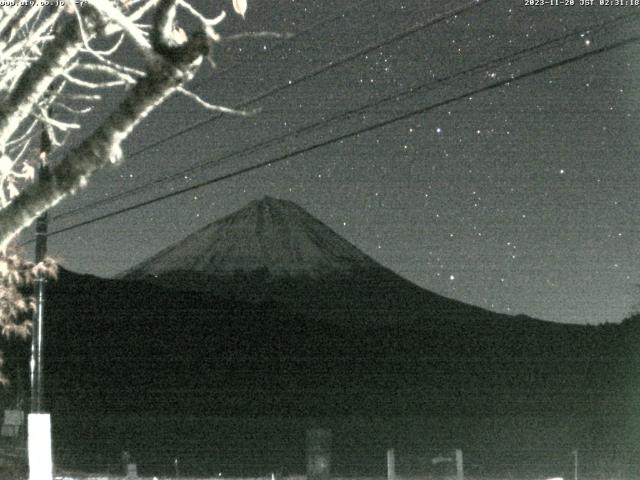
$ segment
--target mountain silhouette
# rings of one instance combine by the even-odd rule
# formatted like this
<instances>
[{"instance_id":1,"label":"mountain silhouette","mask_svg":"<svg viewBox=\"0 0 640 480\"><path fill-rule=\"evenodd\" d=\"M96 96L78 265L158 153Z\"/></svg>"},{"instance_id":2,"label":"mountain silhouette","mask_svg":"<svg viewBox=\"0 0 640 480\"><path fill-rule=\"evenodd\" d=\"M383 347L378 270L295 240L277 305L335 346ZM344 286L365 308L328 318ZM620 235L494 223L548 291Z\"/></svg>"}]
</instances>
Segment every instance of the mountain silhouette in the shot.
<instances>
[{"instance_id":1,"label":"mountain silhouette","mask_svg":"<svg viewBox=\"0 0 640 480\"><path fill-rule=\"evenodd\" d=\"M451 326L452 322L472 323L475 319L485 322L510 321L512 317L496 315L480 308L447 298L419 287L379 264L293 202L265 197L250 203L242 209L210 224L123 273L120 277L127 280L142 280L176 290L209 291L220 297L253 302L274 301L286 304L298 312L346 325L375 326L400 324L404 327L432 329L440 325ZM530 320L520 318L519 324Z\"/></svg>"},{"instance_id":2,"label":"mountain silhouette","mask_svg":"<svg viewBox=\"0 0 640 480\"><path fill-rule=\"evenodd\" d=\"M207 422L196 422L177 439L176 427L159 422L162 416L277 419L284 438L301 425L294 419L315 418L332 419L335 431L351 428L345 418L389 418L386 438L425 439L423 419L440 418L441 435L459 438L473 448L512 448L513 444L601 445L637 443L637 425L624 420L634 412L638 382L632 374L640 362L637 347L640 323L636 318L619 325L588 326L553 323L527 317L498 314L438 295L415 285L374 261L296 204L266 197L200 230L111 280L61 269L59 281L48 282L45 331L46 404L54 416L54 441L71 449L94 449L97 455L114 446L115 438L160 439L158 449L190 444L195 437L208 439L199 448L214 444L223 452L237 435L249 435L229 426L225 439L213 435ZM28 378L28 344L12 348L6 362L16 385ZM114 435L113 425L95 420L110 415L136 415L149 420L135 434L125 429ZM375 440L380 425L361 421L357 434ZM487 419L496 419L498 440L488 440ZM83 443L80 427L89 435L105 435L93 445ZM272 437L252 449L267 452Z\"/></svg>"},{"instance_id":3,"label":"mountain silhouette","mask_svg":"<svg viewBox=\"0 0 640 480\"><path fill-rule=\"evenodd\" d=\"M185 291L202 299L202 305L215 300L241 305L237 311L260 309L269 304L274 319L265 316L259 328L245 326L239 319L235 328L256 332L258 339L271 338L274 344L304 357L311 352L321 368L346 382L354 381L355 390L369 378L373 365L379 365L376 375L411 398L417 394L407 385L421 384L422 399L414 397L413 404L430 409L438 402L426 402L427 392L435 388L448 403L455 396L459 406L470 400L458 397L460 390L476 388L476 395L467 407L473 409L480 398L492 399L481 407L486 411L503 408L505 401L513 410L560 411L580 401L585 390L602 397L599 387L613 373L592 357L610 359L619 342L613 330L549 322L528 317L500 314L442 296L417 286L376 262L293 202L264 197L186 237L124 273L120 279L134 285L142 282L162 289L164 299ZM346 371L363 367L361 378L351 378L341 370L338 356L352 362ZM384 407L394 410L393 402L387 400ZM350 410L349 402L342 402L343 409Z\"/></svg>"},{"instance_id":4,"label":"mountain silhouette","mask_svg":"<svg viewBox=\"0 0 640 480\"><path fill-rule=\"evenodd\" d=\"M293 202L266 197L260 200L255 200L242 209L215 222L190 235L178 243L165 249L133 268L125 274L126 279L158 275L173 271L190 271L210 275L229 274L266 270L271 275L276 277L305 275L314 276L337 272L352 272L363 269L379 267L374 261Z\"/></svg>"}]
</instances>

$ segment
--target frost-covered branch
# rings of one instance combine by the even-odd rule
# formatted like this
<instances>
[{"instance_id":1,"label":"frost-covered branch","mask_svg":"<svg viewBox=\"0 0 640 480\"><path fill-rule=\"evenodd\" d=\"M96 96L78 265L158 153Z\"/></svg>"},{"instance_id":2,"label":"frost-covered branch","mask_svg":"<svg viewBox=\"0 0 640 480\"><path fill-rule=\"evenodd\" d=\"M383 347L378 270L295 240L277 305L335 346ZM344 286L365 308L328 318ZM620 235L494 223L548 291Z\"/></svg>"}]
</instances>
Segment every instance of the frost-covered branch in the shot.
<instances>
[{"instance_id":1,"label":"frost-covered branch","mask_svg":"<svg viewBox=\"0 0 640 480\"><path fill-rule=\"evenodd\" d=\"M95 171L122 158L122 143L140 122L174 92L185 95L206 109L243 115L247 114L210 103L188 90L186 86L210 52L212 43L221 41L215 27L226 17L224 12L209 19L186 0L91 0L87 2L67 2L66 8L35 8L16 5L0 5L0 335L26 335L31 324L22 320L33 307L33 301L20 290L40 273L55 274L55 263L49 260L37 265L25 262L10 248L16 235L42 213L84 185ZM83 115L96 115L105 110L92 108L102 99L101 94L120 88L121 103L96 123L80 121ZM66 144L72 138L77 146L65 149L51 165L51 173L34 179L38 163L46 162L50 147ZM177 21L186 15L198 25L198 30L188 36ZM220 0L230 3L237 13L244 16L247 7L246 0ZM99 126L92 132L84 132L82 127L88 123ZM41 142L38 148L36 140L39 133Z\"/></svg>"},{"instance_id":2,"label":"frost-covered branch","mask_svg":"<svg viewBox=\"0 0 640 480\"><path fill-rule=\"evenodd\" d=\"M102 15L116 24L133 42L146 58L151 52L151 46L147 39L147 36L131 18L126 16L120 9L111 2L107 0L94 2L95 8L99 10Z\"/></svg>"},{"instance_id":3,"label":"frost-covered branch","mask_svg":"<svg viewBox=\"0 0 640 480\"><path fill-rule=\"evenodd\" d=\"M129 21L135 22L139 20L149 11L157 4L157 0L147 0L139 9L129 15ZM130 2L133 4L138 2Z\"/></svg>"},{"instance_id":4,"label":"frost-covered branch","mask_svg":"<svg viewBox=\"0 0 640 480\"><path fill-rule=\"evenodd\" d=\"M19 127L22 122L30 113L39 100L45 93L53 81L60 75L64 73L65 68L78 52L81 44L81 26L73 19L67 19L62 27L60 32L51 42L47 43L39 59L23 72L9 95L0 105L0 148L5 144ZM92 9L87 9L85 28L94 34L101 25L95 14L91 14Z\"/></svg>"},{"instance_id":5,"label":"frost-covered branch","mask_svg":"<svg viewBox=\"0 0 640 480\"><path fill-rule=\"evenodd\" d=\"M241 116L248 116L256 113L254 111L247 111L234 109L226 107L219 105L215 105L208 102L196 94L186 89L186 88L181 87L177 89L179 93L195 101L199 105L208 110L223 113Z\"/></svg>"},{"instance_id":6,"label":"frost-covered branch","mask_svg":"<svg viewBox=\"0 0 640 480\"><path fill-rule=\"evenodd\" d=\"M293 34L291 33L273 32L267 31L262 31L258 32L247 32L220 37L220 43L226 43L234 41L243 40L249 38L254 38L252 39L261 38L286 39L292 38Z\"/></svg>"},{"instance_id":7,"label":"frost-covered branch","mask_svg":"<svg viewBox=\"0 0 640 480\"><path fill-rule=\"evenodd\" d=\"M29 23L38 12L38 9L21 7L19 6L15 12L16 14L7 18L7 23L3 22L0 26L0 48L3 47L13 39L15 34L23 27Z\"/></svg>"},{"instance_id":8,"label":"frost-covered branch","mask_svg":"<svg viewBox=\"0 0 640 480\"><path fill-rule=\"evenodd\" d=\"M179 5L189 12L193 16L199 21L202 28L205 34L213 41L219 41L220 37L213 29L216 26L223 21L226 15L224 11L222 12L216 17L212 19L208 19L191 6L190 4L183 0L179 0Z\"/></svg>"},{"instance_id":9,"label":"frost-covered branch","mask_svg":"<svg viewBox=\"0 0 640 480\"><path fill-rule=\"evenodd\" d=\"M120 105L103 123L98 129L62 159L53 169L50 178L25 187L19 196L0 212L0 247L4 246L18 232L27 225L42 212L54 205L67 195L85 184L89 176L98 169L110 163L118 162L122 156L121 145L137 124L172 93L193 76L203 57L209 52L210 42L206 36L196 33L186 43L175 47L166 44L164 39L159 40L163 58L149 66L145 76L139 79ZM156 19L159 26L170 16Z\"/></svg>"},{"instance_id":10,"label":"frost-covered branch","mask_svg":"<svg viewBox=\"0 0 640 480\"><path fill-rule=\"evenodd\" d=\"M12 58L18 51L30 52L37 49L36 48L39 43L47 41L54 37L52 37L45 35L56 22L61 14L62 10L58 9L56 11L46 17L46 19L32 29L29 35L16 42L8 44L6 49L2 48L3 53L5 58Z\"/></svg>"}]
</instances>

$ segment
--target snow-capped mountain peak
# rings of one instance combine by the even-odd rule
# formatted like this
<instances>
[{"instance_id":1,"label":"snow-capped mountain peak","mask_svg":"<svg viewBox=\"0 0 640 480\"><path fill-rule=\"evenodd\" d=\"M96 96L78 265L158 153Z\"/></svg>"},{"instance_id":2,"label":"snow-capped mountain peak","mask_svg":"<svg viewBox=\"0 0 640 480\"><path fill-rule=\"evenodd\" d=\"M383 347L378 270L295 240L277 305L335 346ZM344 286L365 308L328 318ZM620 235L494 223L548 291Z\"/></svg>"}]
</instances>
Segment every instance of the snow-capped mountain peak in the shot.
<instances>
[{"instance_id":1,"label":"snow-capped mountain peak","mask_svg":"<svg viewBox=\"0 0 640 480\"><path fill-rule=\"evenodd\" d=\"M167 248L123 274L129 278L161 275L173 271L189 271L211 275L215 275L266 270L273 276L290 276L303 275L316 276L326 273L345 273L362 269L379 268L378 264L328 227L293 202L267 197L255 200L240 210L212 223L188 236L183 240Z\"/></svg>"}]
</instances>

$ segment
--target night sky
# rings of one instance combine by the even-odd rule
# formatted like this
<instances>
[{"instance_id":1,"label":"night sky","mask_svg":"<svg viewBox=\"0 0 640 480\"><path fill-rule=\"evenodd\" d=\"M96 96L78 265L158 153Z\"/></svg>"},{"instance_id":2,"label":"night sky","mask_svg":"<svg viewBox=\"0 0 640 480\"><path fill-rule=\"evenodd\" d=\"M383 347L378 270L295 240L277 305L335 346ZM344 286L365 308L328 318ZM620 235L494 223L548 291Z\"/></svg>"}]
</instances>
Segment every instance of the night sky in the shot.
<instances>
[{"instance_id":1,"label":"night sky","mask_svg":"<svg viewBox=\"0 0 640 480\"><path fill-rule=\"evenodd\" d=\"M72 270L108 277L120 272L197 229L267 194L296 202L376 260L419 285L440 294L500 312L519 313L554 321L581 323L617 322L632 313L640 300L640 263L637 219L640 133L640 44L631 43L517 80L517 76L639 35L640 7L616 6L528 6L521 0L454 1L394 0L250 0L246 20L231 14L231 1L221 3L230 14L220 28L222 35L261 31L304 33L291 39L251 38L223 43L213 51L218 70L203 67L192 89L212 102L233 107L278 87L278 92L248 106L261 110L250 118L225 116L131 157L133 152L213 115L186 98L174 97L146 121L125 145L126 163L95 175L86 189L55 207L54 216L205 162L210 164L116 201L54 220L49 230L56 230L162 194L423 108L425 112L201 189L50 237L49 252ZM421 85L428 87L258 149L251 153L217 161L232 152ZM299 82L295 79L456 9L471 5L464 12ZM200 4L201 10L213 17L221 1ZM581 32L540 49L534 47L573 32ZM511 83L482 92L466 94L512 78ZM494 62L526 49L526 55Z\"/></svg>"}]
</instances>

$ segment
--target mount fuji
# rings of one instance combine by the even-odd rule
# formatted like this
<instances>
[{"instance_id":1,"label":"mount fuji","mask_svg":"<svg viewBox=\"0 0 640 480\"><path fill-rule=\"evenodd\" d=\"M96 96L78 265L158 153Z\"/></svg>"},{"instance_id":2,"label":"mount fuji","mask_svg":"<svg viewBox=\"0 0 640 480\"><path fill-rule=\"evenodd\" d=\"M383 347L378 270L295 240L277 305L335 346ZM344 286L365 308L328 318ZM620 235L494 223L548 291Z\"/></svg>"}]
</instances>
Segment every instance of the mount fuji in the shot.
<instances>
[{"instance_id":1,"label":"mount fuji","mask_svg":"<svg viewBox=\"0 0 640 480\"><path fill-rule=\"evenodd\" d=\"M284 303L306 314L319 315L328 320L351 325L378 326L389 324L401 324L407 327L432 328L438 324L462 321L468 323L475 319L504 321L513 317L494 314L480 308L449 299L419 287L379 264L293 202L265 197L250 203L242 209L210 224L123 273L120 278L131 281L142 280L175 290L192 291L209 291L220 297L251 302L275 301Z\"/></svg>"},{"instance_id":2,"label":"mount fuji","mask_svg":"<svg viewBox=\"0 0 640 480\"><path fill-rule=\"evenodd\" d=\"M597 326L556 324L523 316L502 315L450 299L419 287L380 265L294 203L266 197L196 232L126 272L118 279L105 279L61 269L59 280L47 286L45 353L46 404L57 420L53 438L66 448L87 449L86 438L104 438L96 452L108 451L114 425L90 420L79 426L78 418L101 418L105 415L141 415L148 424L135 435L138 442L164 440L149 450L167 451L179 441L187 451L202 437L201 454L208 458L213 444L229 458L248 437L232 429L220 436L204 421L177 436L175 424L158 424L158 415L207 417L275 418L285 436L293 438L300 418L334 418L337 439L346 418L388 418L390 435L422 439L425 431L413 425L416 418L442 417L443 435L451 435L453 415L459 438L479 448L497 443L483 418L506 418L499 430L507 450L514 444L547 444L560 418L576 419L554 439L559 446L578 445L586 435L605 445L624 437L632 446L638 443L624 419L637 402L637 346L640 341L640 318L619 325ZM29 379L29 344L5 348L14 386ZM376 442L375 422L357 429ZM269 452L270 438L250 452ZM122 430L119 439L132 439L132 431Z\"/></svg>"},{"instance_id":3,"label":"mount fuji","mask_svg":"<svg viewBox=\"0 0 640 480\"><path fill-rule=\"evenodd\" d=\"M126 411L166 409L168 399L190 411L241 412L257 414L329 414L359 412L371 415L436 412L455 407L461 412L494 412L577 411L583 409L585 396L601 398L610 386L628 348L618 328L605 329L548 322L523 316L506 316L444 297L421 288L379 264L294 203L266 197L203 228L124 273L120 278L108 280L62 270L60 280L48 288L51 330L47 338L52 398L63 399L61 408L94 406ZM155 404L144 393L150 388L162 393ZM591 352L599 352L608 361L594 364ZM251 391L269 392L258 402ZM474 391L473 395L459 396L461 391Z\"/></svg>"},{"instance_id":4,"label":"mount fuji","mask_svg":"<svg viewBox=\"0 0 640 480\"><path fill-rule=\"evenodd\" d=\"M265 270L272 276L279 277L304 275L315 277L337 272L352 272L364 269L375 269L379 267L374 261L293 202L265 197L261 200L255 200L242 209L217 221L190 235L180 242L167 248L130 270L125 276L129 278L139 278L145 276L156 276L175 271L191 271L209 275L224 275Z\"/></svg>"}]
</instances>

